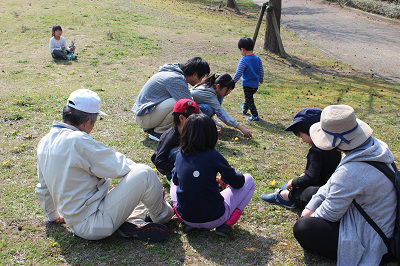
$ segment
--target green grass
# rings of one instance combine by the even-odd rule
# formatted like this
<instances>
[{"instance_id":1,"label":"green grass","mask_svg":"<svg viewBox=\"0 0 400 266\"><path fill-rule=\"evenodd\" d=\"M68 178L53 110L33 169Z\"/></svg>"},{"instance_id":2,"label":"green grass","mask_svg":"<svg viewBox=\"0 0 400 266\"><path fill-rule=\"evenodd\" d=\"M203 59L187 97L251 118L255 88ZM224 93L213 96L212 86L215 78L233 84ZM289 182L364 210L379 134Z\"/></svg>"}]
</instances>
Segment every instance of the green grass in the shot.
<instances>
[{"instance_id":1,"label":"green grass","mask_svg":"<svg viewBox=\"0 0 400 266\"><path fill-rule=\"evenodd\" d=\"M335 59L283 29L282 37L289 59L283 59L262 50L263 36L259 36L255 52L263 59L266 72L265 82L254 97L262 119L260 123L250 123L240 113L240 104L244 96L239 86L224 100L224 107L241 123L253 131L253 140L244 139L238 131L224 127L217 148L238 171L251 173L255 177L257 186L255 194L239 223L234 228L232 239L220 239L211 232L201 232L185 235L176 221L170 222L171 236L164 244L152 244L122 239L115 235L100 241L87 241L72 236L67 227L47 224L33 191L36 183L36 147L41 137L48 132L53 120L60 120L62 107L73 90L85 87L96 91L103 100L103 109L110 116L98 122L92 134L95 139L104 142L139 163L151 164L150 157L156 144L148 139L141 129L135 124L130 110L143 84L164 63L183 62L193 56L203 56L210 64L213 72L234 74L240 56L236 47L238 39L243 36L252 36L256 22L257 9L248 1L238 1L242 11L250 16L239 16L226 10L222 12L209 9L211 1L140 0L130 1L119 0L69 1L55 3L49 0L28 1L6 0L0 2L0 36L4 56L0 60L0 264L142 264L165 265L196 264L272 264L276 265L329 264L334 262L304 252L292 236L291 229L296 220L296 213L262 203L259 196L265 192L270 192L304 171L306 147L292 134L282 131L298 110L307 107L324 107L330 104L342 103L352 105L358 116L372 126L375 136L387 142L398 161L400 157L400 139L398 138L400 87L355 70ZM50 27L58 22L62 26L67 41L75 40L80 60L66 63L53 62L48 50L48 42L51 36ZM259 32L266 31L264 24Z\"/></svg>"}]
</instances>

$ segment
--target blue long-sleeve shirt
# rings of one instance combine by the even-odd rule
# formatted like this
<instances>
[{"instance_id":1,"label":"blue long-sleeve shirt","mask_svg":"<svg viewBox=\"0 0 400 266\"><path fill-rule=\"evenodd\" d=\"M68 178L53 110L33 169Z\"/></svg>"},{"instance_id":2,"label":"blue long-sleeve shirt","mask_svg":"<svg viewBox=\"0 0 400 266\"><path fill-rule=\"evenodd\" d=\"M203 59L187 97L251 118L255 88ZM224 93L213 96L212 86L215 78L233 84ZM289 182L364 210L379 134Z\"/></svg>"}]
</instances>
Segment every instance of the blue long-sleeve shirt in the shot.
<instances>
[{"instance_id":1,"label":"blue long-sleeve shirt","mask_svg":"<svg viewBox=\"0 0 400 266\"><path fill-rule=\"evenodd\" d=\"M235 83L242 77L242 85L247 86L253 88L258 88L260 82L263 82L264 78L264 71L261 58L253 54L251 55L243 56L239 62L236 72L233 79Z\"/></svg>"},{"instance_id":2,"label":"blue long-sleeve shirt","mask_svg":"<svg viewBox=\"0 0 400 266\"><path fill-rule=\"evenodd\" d=\"M244 176L236 171L229 164L226 160L218 151L213 149L206 151L191 155L183 155L179 151L176 157L175 166L173 173L173 181L177 188L177 200L178 198L177 211L186 222L199 223L209 222L217 219L225 213L224 199L220 193L218 184L216 180L217 173L220 173L222 180L234 188L241 188L244 184Z\"/></svg>"}]
</instances>

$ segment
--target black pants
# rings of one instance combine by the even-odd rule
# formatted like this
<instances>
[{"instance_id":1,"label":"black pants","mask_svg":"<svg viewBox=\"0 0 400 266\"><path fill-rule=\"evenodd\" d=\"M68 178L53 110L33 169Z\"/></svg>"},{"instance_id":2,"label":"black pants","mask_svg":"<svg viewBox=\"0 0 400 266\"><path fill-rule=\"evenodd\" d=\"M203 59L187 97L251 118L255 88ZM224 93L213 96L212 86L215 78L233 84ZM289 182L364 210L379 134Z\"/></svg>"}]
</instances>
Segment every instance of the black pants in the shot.
<instances>
[{"instance_id":1,"label":"black pants","mask_svg":"<svg viewBox=\"0 0 400 266\"><path fill-rule=\"evenodd\" d=\"M254 94L257 92L258 88L252 88L247 86L243 86L244 93L245 97L244 110L250 110L252 116L257 117L258 115L257 109L254 102L253 94Z\"/></svg>"},{"instance_id":2,"label":"black pants","mask_svg":"<svg viewBox=\"0 0 400 266\"><path fill-rule=\"evenodd\" d=\"M301 246L305 249L311 251L328 258L335 259L337 258L337 254L339 234L339 222L330 222L321 218L309 217L303 217L298 220L295 224L293 228L293 232L295 237Z\"/></svg>"},{"instance_id":3,"label":"black pants","mask_svg":"<svg viewBox=\"0 0 400 266\"><path fill-rule=\"evenodd\" d=\"M67 55L65 54L64 53L62 50L53 50L53 52L51 54L53 58L53 59L62 60L67 60Z\"/></svg>"},{"instance_id":4,"label":"black pants","mask_svg":"<svg viewBox=\"0 0 400 266\"><path fill-rule=\"evenodd\" d=\"M318 191L319 187L320 186L308 186L310 187L302 188L294 188L290 191L288 196L290 201L292 201L296 206L297 207L301 209L304 209L305 207L311 199L314 194Z\"/></svg>"}]
</instances>

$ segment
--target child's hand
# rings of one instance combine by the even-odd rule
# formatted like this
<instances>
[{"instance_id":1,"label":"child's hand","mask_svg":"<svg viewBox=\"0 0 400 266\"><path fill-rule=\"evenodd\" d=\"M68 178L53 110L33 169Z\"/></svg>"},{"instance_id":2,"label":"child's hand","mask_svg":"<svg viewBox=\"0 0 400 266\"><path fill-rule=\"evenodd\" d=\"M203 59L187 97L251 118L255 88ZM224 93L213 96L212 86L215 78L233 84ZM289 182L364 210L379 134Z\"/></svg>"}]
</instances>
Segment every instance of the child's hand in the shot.
<instances>
[{"instance_id":1,"label":"child's hand","mask_svg":"<svg viewBox=\"0 0 400 266\"><path fill-rule=\"evenodd\" d=\"M292 179L288 181L286 188L289 192L290 191L293 189L292 183L293 179Z\"/></svg>"},{"instance_id":2,"label":"child's hand","mask_svg":"<svg viewBox=\"0 0 400 266\"><path fill-rule=\"evenodd\" d=\"M239 129L245 137L251 138L252 137L252 133L251 131L246 129L246 128L239 124L237 125L237 129Z\"/></svg>"},{"instance_id":3,"label":"child's hand","mask_svg":"<svg viewBox=\"0 0 400 266\"><path fill-rule=\"evenodd\" d=\"M62 46L61 49L64 50L67 48L64 46Z\"/></svg>"},{"instance_id":4,"label":"child's hand","mask_svg":"<svg viewBox=\"0 0 400 266\"><path fill-rule=\"evenodd\" d=\"M260 81L260 84L263 84L263 81Z\"/></svg>"},{"instance_id":5,"label":"child's hand","mask_svg":"<svg viewBox=\"0 0 400 266\"><path fill-rule=\"evenodd\" d=\"M221 134L222 132L222 127L217 125L216 127L217 129L218 134Z\"/></svg>"}]
</instances>

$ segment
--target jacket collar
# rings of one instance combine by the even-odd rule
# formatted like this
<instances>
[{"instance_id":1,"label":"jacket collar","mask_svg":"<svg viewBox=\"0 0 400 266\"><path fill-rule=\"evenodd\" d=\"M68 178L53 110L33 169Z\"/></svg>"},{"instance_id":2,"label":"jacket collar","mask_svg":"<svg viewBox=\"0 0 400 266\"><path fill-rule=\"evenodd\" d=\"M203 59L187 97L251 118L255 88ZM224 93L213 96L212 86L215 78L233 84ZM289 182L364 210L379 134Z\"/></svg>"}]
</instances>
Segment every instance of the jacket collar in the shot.
<instances>
[{"instance_id":1,"label":"jacket collar","mask_svg":"<svg viewBox=\"0 0 400 266\"><path fill-rule=\"evenodd\" d=\"M76 131L80 131L79 129L69 124L61 122L53 121L53 123L52 127L55 128L66 128Z\"/></svg>"}]
</instances>

